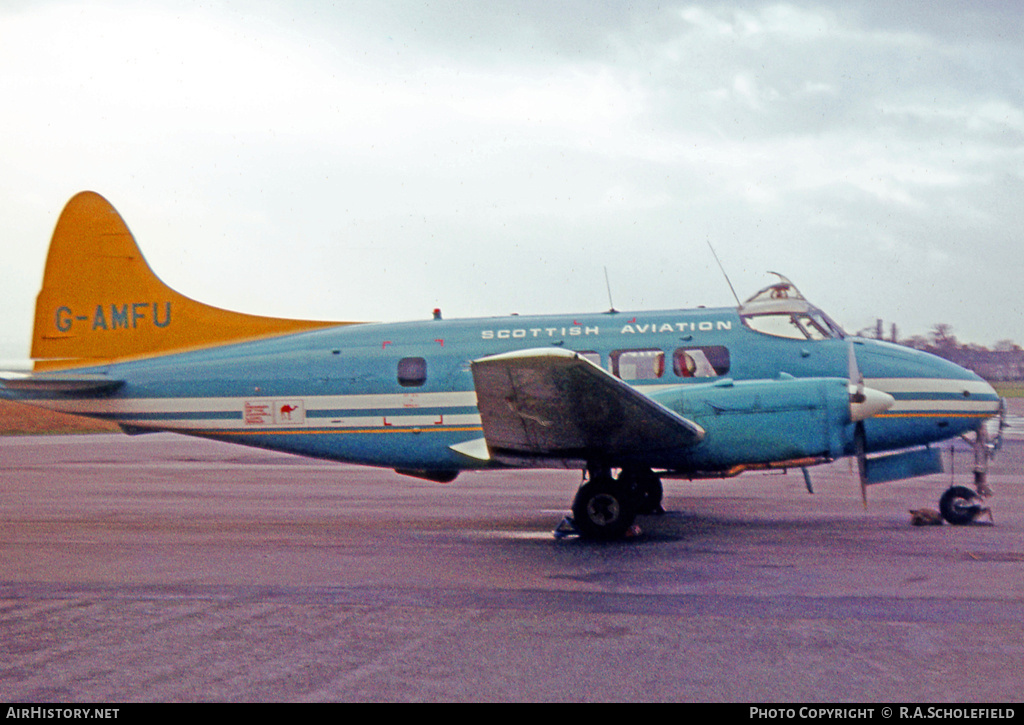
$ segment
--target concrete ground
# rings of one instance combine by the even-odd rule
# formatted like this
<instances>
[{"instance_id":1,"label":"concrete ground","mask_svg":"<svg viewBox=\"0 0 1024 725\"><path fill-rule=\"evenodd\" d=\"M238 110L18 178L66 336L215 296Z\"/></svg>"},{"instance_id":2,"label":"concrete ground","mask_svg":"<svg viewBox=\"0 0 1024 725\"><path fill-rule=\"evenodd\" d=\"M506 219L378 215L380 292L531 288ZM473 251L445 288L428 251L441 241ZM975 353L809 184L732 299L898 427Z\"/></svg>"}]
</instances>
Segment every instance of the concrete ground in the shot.
<instances>
[{"instance_id":1,"label":"concrete ground","mask_svg":"<svg viewBox=\"0 0 1024 725\"><path fill-rule=\"evenodd\" d=\"M816 493L807 494L801 473L752 474L713 483L666 482L668 515L642 518L639 537L609 545L551 537L579 482L578 472L478 473L440 485L383 472L161 434L0 438L0 699L7 701L254 701L410 700L479 701L998 702L1017 701L1024 690L1024 433L1017 427L992 468L994 525L912 527L908 509L931 507L951 481L969 483L971 459L963 449L953 457L954 472L871 488L866 512L848 461L811 470Z\"/></svg>"}]
</instances>

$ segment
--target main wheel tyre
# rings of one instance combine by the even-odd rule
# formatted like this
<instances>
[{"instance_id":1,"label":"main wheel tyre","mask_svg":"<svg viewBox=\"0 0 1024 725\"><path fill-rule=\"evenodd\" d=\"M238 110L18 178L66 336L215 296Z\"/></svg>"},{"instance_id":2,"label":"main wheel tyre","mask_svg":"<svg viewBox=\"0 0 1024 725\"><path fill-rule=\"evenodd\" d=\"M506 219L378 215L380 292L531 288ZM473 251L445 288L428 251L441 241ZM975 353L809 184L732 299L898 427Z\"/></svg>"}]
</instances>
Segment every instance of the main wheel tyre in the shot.
<instances>
[{"instance_id":1,"label":"main wheel tyre","mask_svg":"<svg viewBox=\"0 0 1024 725\"><path fill-rule=\"evenodd\" d=\"M939 502L940 511L944 519L952 525L963 525L970 524L976 517L982 508L976 501L978 494L971 489L963 486L952 486L944 492Z\"/></svg>"},{"instance_id":2,"label":"main wheel tyre","mask_svg":"<svg viewBox=\"0 0 1024 725\"><path fill-rule=\"evenodd\" d=\"M593 480L581 486L575 498L572 509L575 523L582 536L593 539L608 540L622 537L635 520L636 510L632 492L627 487L619 485L609 478Z\"/></svg>"},{"instance_id":3,"label":"main wheel tyre","mask_svg":"<svg viewBox=\"0 0 1024 725\"><path fill-rule=\"evenodd\" d=\"M619 476L619 483L627 483L633 492L636 508L636 513L640 515L659 514L666 513L662 507L663 495L663 488L660 477L655 474L649 469L630 470L625 468Z\"/></svg>"}]
</instances>

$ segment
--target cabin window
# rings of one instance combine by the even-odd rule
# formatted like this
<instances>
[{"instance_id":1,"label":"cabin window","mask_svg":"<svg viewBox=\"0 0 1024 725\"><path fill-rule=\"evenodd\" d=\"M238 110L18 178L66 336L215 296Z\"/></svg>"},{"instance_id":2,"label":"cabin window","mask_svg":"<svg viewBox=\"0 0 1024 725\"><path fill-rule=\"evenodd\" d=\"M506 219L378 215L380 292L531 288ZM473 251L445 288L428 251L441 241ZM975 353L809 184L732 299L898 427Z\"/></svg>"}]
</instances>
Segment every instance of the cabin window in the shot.
<instances>
[{"instance_id":1,"label":"cabin window","mask_svg":"<svg viewBox=\"0 0 1024 725\"><path fill-rule=\"evenodd\" d=\"M730 370L730 359L728 349L722 346L707 346L696 348L681 348L674 351L673 358L673 369L676 376L690 378L704 378L725 375Z\"/></svg>"},{"instance_id":2,"label":"cabin window","mask_svg":"<svg viewBox=\"0 0 1024 725\"><path fill-rule=\"evenodd\" d=\"M601 367L601 357L600 353L593 351L578 351L577 354L581 357L598 366Z\"/></svg>"},{"instance_id":3,"label":"cabin window","mask_svg":"<svg viewBox=\"0 0 1024 725\"><path fill-rule=\"evenodd\" d=\"M612 352L610 357L613 374L624 380L644 380L657 379L663 376L665 368L665 353L659 349L636 349L632 350L620 350Z\"/></svg>"},{"instance_id":4,"label":"cabin window","mask_svg":"<svg viewBox=\"0 0 1024 725\"><path fill-rule=\"evenodd\" d=\"M404 387L412 387L421 386L426 382L427 376L427 367L426 360L421 357L406 357L398 361L397 378L400 385Z\"/></svg>"}]
</instances>

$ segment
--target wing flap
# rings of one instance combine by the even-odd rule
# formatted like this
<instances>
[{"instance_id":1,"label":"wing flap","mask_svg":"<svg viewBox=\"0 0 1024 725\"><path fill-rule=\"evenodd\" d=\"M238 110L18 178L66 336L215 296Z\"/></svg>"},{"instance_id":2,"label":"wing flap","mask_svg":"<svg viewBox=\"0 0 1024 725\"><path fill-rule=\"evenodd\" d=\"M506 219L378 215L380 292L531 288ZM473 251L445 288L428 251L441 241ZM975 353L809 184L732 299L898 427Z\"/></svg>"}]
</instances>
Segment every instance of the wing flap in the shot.
<instances>
[{"instance_id":1,"label":"wing flap","mask_svg":"<svg viewBox=\"0 0 1024 725\"><path fill-rule=\"evenodd\" d=\"M704 431L700 426L676 414L574 352L559 349L543 348L489 356L472 362L472 371L486 442L493 456L499 459L603 460L609 463L697 444L703 439Z\"/></svg>"}]
</instances>

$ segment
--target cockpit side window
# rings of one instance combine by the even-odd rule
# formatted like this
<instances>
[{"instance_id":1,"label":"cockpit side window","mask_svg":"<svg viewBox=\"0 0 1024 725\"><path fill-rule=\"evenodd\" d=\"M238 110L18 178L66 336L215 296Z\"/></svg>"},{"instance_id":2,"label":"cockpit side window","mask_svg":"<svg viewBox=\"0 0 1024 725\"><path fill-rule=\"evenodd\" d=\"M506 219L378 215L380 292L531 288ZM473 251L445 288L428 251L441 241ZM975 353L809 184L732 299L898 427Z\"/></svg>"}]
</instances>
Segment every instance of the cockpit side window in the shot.
<instances>
[{"instance_id":1,"label":"cockpit side window","mask_svg":"<svg viewBox=\"0 0 1024 725\"><path fill-rule=\"evenodd\" d=\"M742 320L751 330L779 337L802 340L823 340L840 338L844 337L841 328L820 312L802 313L795 313L785 312L744 315Z\"/></svg>"}]
</instances>

